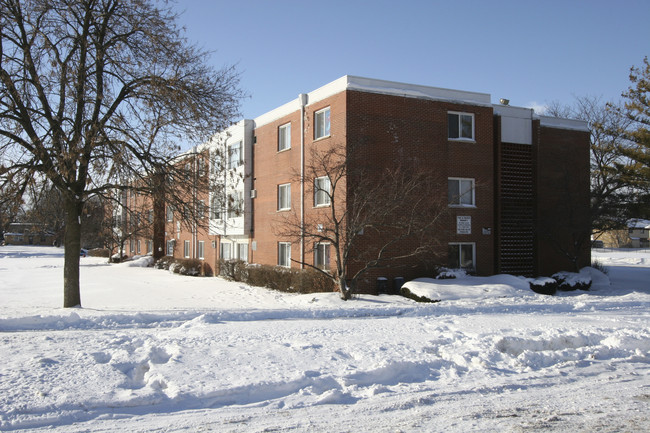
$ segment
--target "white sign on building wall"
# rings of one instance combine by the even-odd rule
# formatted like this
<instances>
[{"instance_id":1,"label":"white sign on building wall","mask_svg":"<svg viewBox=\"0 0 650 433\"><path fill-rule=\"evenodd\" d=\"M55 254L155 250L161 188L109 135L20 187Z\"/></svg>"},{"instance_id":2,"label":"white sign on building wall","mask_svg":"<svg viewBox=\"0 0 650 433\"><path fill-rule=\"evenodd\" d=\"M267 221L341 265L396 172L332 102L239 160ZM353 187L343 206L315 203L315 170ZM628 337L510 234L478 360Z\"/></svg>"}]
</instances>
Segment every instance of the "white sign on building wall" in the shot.
<instances>
[{"instance_id":1,"label":"white sign on building wall","mask_svg":"<svg viewBox=\"0 0 650 433\"><path fill-rule=\"evenodd\" d=\"M471 216L457 216L457 234L471 234Z\"/></svg>"}]
</instances>

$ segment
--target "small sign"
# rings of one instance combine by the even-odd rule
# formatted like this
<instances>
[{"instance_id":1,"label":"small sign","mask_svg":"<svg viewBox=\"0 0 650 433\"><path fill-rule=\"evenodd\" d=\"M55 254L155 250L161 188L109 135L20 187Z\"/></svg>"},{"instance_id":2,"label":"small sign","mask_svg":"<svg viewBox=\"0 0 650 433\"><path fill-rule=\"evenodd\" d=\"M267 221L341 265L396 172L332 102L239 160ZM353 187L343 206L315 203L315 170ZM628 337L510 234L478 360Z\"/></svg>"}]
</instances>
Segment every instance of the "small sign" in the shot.
<instances>
[{"instance_id":1,"label":"small sign","mask_svg":"<svg viewBox=\"0 0 650 433\"><path fill-rule=\"evenodd\" d=\"M471 234L471 216L457 216L457 234Z\"/></svg>"},{"instance_id":2,"label":"small sign","mask_svg":"<svg viewBox=\"0 0 650 433\"><path fill-rule=\"evenodd\" d=\"M482 231L483 235L491 235L492 231L493 230L489 227L483 227Z\"/></svg>"}]
</instances>

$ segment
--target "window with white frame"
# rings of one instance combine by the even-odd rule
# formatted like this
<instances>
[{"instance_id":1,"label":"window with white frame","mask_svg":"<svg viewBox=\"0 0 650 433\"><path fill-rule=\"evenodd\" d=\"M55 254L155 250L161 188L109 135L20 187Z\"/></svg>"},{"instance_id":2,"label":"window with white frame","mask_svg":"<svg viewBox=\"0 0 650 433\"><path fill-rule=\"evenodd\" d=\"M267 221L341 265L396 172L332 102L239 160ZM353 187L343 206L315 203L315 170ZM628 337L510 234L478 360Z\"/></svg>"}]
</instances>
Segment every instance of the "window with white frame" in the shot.
<instances>
[{"instance_id":1,"label":"window with white frame","mask_svg":"<svg viewBox=\"0 0 650 433\"><path fill-rule=\"evenodd\" d=\"M137 241L137 254L141 254L141 241L139 238Z\"/></svg>"},{"instance_id":2,"label":"window with white frame","mask_svg":"<svg viewBox=\"0 0 650 433\"><path fill-rule=\"evenodd\" d=\"M205 242L203 241L198 241L198 258L200 259L204 259Z\"/></svg>"},{"instance_id":3,"label":"window with white frame","mask_svg":"<svg viewBox=\"0 0 650 433\"><path fill-rule=\"evenodd\" d=\"M474 140L474 114L470 113L452 112L448 112L448 138L456 140Z\"/></svg>"},{"instance_id":4,"label":"window with white frame","mask_svg":"<svg viewBox=\"0 0 650 433\"><path fill-rule=\"evenodd\" d=\"M278 130L278 151L282 151L291 148L291 125L292 124L288 123L280 126Z\"/></svg>"},{"instance_id":5,"label":"window with white frame","mask_svg":"<svg viewBox=\"0 0 650 433\"><path fill-rule=\"evenodd\" d=\"M231 244L228 242L224 242L220 244L220 256L221 260L230 260L232 256L231 255Z\"/></svg>"},{"instance_id":6,"label":"window with white frame","mask_svg":"<svg viewBox=\"0 0 650 433\"><path fill-rule=\"evenodd\" d=\"M278 266L286 267L290 267L291 253L291 244L287 242L278 242Z\"/></svg>"},{"instance_id":7,"label":"window with white frame","mask_svg":"<svg viewBox=\"0 0 650 433\"><path fill-rule=\"evenodd\" d=\"M154 213L153 209L150 209L148 212L148 221L151 225L154 221Z\"/></svg>"},{"instance_id":8,"label":"window with white frame","mask_svg":"<svg viewBox=\"0 0 650 433\"><path fill-rule=\"evenodd\" d=\"M329 206L330 202L331 186L329 177L325 176L315 178L314 183L314 207L323 206Z\"/></svg>"},{"instance_id":9,"label":"window with white frame","mask_svg":"<svg viewBox=\"0 0 650 433\"><path fill-rule=\"evenodd\" d=\"M174 214L172 205L169 205L168 204L166 213L167 221L173 221L173 214Z\"/></svg>"},{"instance_id":10,"label":"window with white frame","mask_svg":"<svg viewBox=\"0 0 650 433\"><path fill-rule=\"evenodd\" d=\"M246 243L238 243L237 246L237 258L242 261L247 262L248 262L248 244Z\"/></svg>"},{"instance_id":11,"label":"window with white frame","mask_svg":"<svg viewBox=\"0 0 650 433\"><path fill-rule=\"evenodd\" d=\"M199 157L197 161L197 169L198 175L199 177L203 177L205 174L205 159L204 161L203 157Z\"/></svg>"},{"instance_id":12,"label":"window with white frame","mask_svg":"<svg viewBox=\"0 0 650 433\"><path fill-rule=\"evenodd\" d=\"M448 254L448 266L453 269L458 269L475 270L475 243L449 243Z\"/></svg>"},{"instance_id":13,"label":"window with white frame","mask_svg":"<svg viewBox=\"0 0 650 433\"><path fill-rule=\"evenodd\" d=\"M135 253L135 241L134 239L130 239L130 251L131 253Z\"/></svg>"},{"instance_id":14,"label":"window with white frame","mask_svg":"<svg viewBox=\"0 0 650 433\"><path fill-rule=\"evenodd\" d=\"M448 204L451 206L471 207L475 206L475 194L474 179L468 178L448 178Z\"/></svg>"},{"instance_id":15,"label":"window with white frame","mask_svg":"<svg viewBox=\"0 0 650 433\"><path fill-rule=\"evenodd\" d=\"M328 107L314 113L314 139L318 139L324 137L330 136L330 108Z\"/></svg>"},{"instance_id":16,"label":"window with white frame","mask_svg":"<svg viewBox=\"0 0 650 433\"><path fill-rule=\"evenodd\" d=\"M211 219L219 219L220 217L221 208L219 198L216 194L212 197L211 204Z\"/></svg>"},{"instance_id":17,"label":"window with white frame","mask_svg":"<svg viewBox=\"0 0 650 433\"><path fill-rule=\"evenodd\" d=\"M184 243L184 256L185 258L189 258L190 256L190 242L189 240L185 240Z\"/></svg>"},{"instance_id":18,"label":"window with white frame","mask_svg":"<svg viewBox=\"0 0 650 433\"><path fill-rule=\"evenodd\" d=\"M174 240L167 240L166 244L167 250L166 254L169 256L173 256L174 252L174 248L175 242Z\"/></svg>"},{"instance_id":19,"label":"window with white frame","mask_svg":"<svg viewBox=\"0 0 650 433\"><path fill-rule=\"evenodd\" d=\"M242 156L242 143L243 142L239 141L228 146L228 169L236 168L241 165L243 161Z\"/></svg>"},{"instance_id":20,"label":"window with white frame","mask_svg":"<svg viewBox=\"0 0 650 433\"><path fill-rule=\"evenodd\" d=\"M320 269L326 270L330 269L330 244L326 243L317 243L314 247L314 266Z\"/></svg>"},{"instance_id":21,"label":"window with white frame","mask_svg":"<svg viewBox=\"0 0 650 433\"><path fill-rule=\"evenodd\" d=\"M283 184L278 186L278 210L289 210L291 207L291 184Z\"/></svg>"},{"instance_id":22,"label":"window with white frame","mask_svg":"<svg viewBox=\"0 0 650 433\"><path fill-rule=\"evenodd\" d=\"M205 202L202 200L200 200L197 205L197 208L198 218L202 219L205 218Z\"/></svg>"},{"instance_id":23,"label":"window with white frame","mask_svg":"<svg viewBox=\"0 0 650 433\"><path fill-rule=\"evenodd\" d=\"M230 197L228 205L227 218L234 218L238 217L242 215L243 205L243 191L235 191Z\"/></svg>"},{"instance_id":24,"label":"window with white frame","mask_svg":"<svg viewBox=\"0 0 650 433\"><path fill-rule=\"evenodd\" d=\"M151 240L147 240L146 243L146 253L149 254L153 253L153 241Z\"/></svg>"}]
</instances>

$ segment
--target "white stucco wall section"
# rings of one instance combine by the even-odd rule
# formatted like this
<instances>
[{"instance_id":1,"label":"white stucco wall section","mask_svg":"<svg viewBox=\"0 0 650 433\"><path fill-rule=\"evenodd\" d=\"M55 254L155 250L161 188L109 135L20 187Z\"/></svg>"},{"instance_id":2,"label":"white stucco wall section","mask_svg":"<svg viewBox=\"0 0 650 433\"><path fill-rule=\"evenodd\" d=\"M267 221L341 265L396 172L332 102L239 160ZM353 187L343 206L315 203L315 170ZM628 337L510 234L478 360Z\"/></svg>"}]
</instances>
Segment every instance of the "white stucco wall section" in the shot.
<instances>
[{"instance_id":1,"label":"white stucco wall section","mask_svg":"<svg viewBox=\"0 0 650 433\"><path fill-rule=\"evenodd\" d=\"M501 141L507 143L525 144L532 145L532 130L533 110L528 108L506 106L502 105L494 105L494 114L501 116Z\"/></svg>"},{"instance_id":2,"label":"white stucco wall section","mask_svg":"<svg viewBox=\"0 0 650 433\"><path fill-rule=\"evenodd\" d=\"M241 141L242 145L241 149L243 162L240 166L223 172L216 171L210 166L210 177L219 176L216 182L225 183L225 194L243 193L243 211L241 216L233 218L212 218L211 208L209 214L209 235L242 236L247 234L250 228L251 203L250 192L253 134L253 121L246 119L237 123L220 133L215 135L209 144L211 152L211 164L213 160L212 152L218 152L227 162L229 145ZM212 206L213 193L211 191L208 206Z\"/></svg>"}]
</instances>

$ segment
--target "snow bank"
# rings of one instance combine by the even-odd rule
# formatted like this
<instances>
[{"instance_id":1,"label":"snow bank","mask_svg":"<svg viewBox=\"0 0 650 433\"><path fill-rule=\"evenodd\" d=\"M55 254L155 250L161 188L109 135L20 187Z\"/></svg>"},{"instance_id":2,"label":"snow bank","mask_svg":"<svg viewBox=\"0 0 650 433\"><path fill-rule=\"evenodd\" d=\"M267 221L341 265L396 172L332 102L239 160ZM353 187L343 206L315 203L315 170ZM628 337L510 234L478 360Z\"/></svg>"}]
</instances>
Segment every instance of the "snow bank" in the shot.
<instances>
[{"instance_id":1,"label":"snow bank","mask_svg":"<svg viewBox=\"0 0 650 433\"><path fill-rule=\"evenodd\" d=\"M465 275L450 279L441 279L421 278L405 283L403 287L418 296L433 300L451 300L470 299L479 300L489 298L518 297L535 295L531 291L527 280L509 275L499 275L487 277L474 277Z\"/></svg>"}]
</instances>

